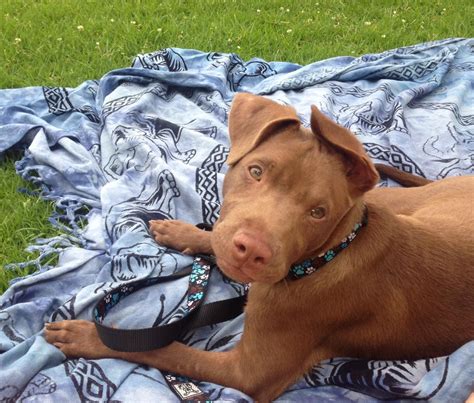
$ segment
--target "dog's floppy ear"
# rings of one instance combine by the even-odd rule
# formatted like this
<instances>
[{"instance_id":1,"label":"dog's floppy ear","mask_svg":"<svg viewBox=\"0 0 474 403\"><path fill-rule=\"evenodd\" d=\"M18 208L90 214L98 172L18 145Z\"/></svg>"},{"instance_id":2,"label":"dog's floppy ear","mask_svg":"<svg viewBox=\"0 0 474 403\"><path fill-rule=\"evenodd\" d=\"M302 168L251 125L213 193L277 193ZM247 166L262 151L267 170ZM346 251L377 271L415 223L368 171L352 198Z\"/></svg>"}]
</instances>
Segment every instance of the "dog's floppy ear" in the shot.
<instances>
[{"instance_id":1,"label":"dog's floppy ear","mask_svg":"<svg viewBox=\"0 0 474 403\"><path fill-rule=\"evenodd\" d=\"M229 131L231 143L231 149L227 161L228 165L234 165L243 157L257 146L270 134L278 128L289 124L300 125L300 121L293 107L281 105L269 99L259 96L247 93L239 93L234 98L231 109L229 119Z\"/></svg>"},{"instance_id":2,"label":"dog's floppy ear","mask_svg":"<svg viewBox=\"0 0 474 403\"><path fill-rule=\"evenodd\" d=\"M347 176L351 184L360 192L366 192L375 186L378 181L379 177L374 165L366 153L362 145L356 137L349 130L338 124L319 111L317 107L313 105L311 108L311 128L314 134L320 138L324 143L328 145L334 150L343 155L343 160L346 167Z\"/></svg>"}]
</instances>

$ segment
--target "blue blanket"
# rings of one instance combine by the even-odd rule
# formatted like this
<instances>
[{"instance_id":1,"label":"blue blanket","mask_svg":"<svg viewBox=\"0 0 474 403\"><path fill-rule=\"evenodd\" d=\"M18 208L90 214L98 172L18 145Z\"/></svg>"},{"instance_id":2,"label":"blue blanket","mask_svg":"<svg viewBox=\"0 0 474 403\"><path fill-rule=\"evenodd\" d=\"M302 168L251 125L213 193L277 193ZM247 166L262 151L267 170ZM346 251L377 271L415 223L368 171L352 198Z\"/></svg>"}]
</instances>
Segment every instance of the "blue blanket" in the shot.
<instances>
[{"instance_id":1,"label":"blue blanket","mask_svg":"<svg viewBox=\"0 0 474 403\"><path fill-rule=\"evenodd\" d=\"M229 109L234 93L243 91L261 94L294 106L307 126L312 103L358 135L372 159L433 179L473 173L474 125L474 40L453 39L407 47L360 57L339 57L303 66L285 62L243 61L238 55L169 48L136 57L131 68L116 70L95 81L86 81L77 88L35 87L0 91L0 153L17 146L25 147L25 157L16 164L20 175L38 184L43 197L56 202L58 210L50 219L64 234L55 238L38 240L31 248L40 254L32 263L38 269L33 275L16 280L0 299L0 401L176 401L159 370L118 360L66 360L62 353L44 340L42 330L44 322L75 318L90 319L94 304L111 288L129 280L169 274L191 263L190 258L157 245L146 230L148 219L173 218L212 224L218 216L222 197L221 188L229 146L227 127ZM474 388L474 342L469 342L448 357L431 357L418 361L375 361L339 358L320 363L282 396L281 400L314 401L371 401L415 399L445 402L463 402ZM167 322L181 313L187 284L187 278L163 286L152 286L131 295L108 315L111 323L121 327L144 327ZM225 350L233 347L242 333L243 316L232 321L190 332L184 339L189 345L208 350ZM214 272L206 302L236 296L243 288ZM199 381L198 385L214 400L251 400L239 391ZM55 253L60 257L53 267L45 263Z\"/></svg>"}]
</instances>

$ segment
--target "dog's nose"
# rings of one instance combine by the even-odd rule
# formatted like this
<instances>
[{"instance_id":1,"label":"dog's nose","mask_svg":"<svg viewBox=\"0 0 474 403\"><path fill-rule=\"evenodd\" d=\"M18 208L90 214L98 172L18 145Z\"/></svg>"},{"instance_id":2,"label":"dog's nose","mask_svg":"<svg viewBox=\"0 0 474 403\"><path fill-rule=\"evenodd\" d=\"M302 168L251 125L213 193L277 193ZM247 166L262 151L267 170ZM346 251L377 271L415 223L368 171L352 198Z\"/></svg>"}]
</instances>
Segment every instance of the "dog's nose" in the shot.
<instances>
[{"instance_id":1,"label":"dog's nose","mask_svg":"<svg viewBox=\"0 0 474 403\"><path fill-rule=\"evenodd\" d=\"M268 244L258 236L243 232L236 233L233 238L233 257L241 264L250 265L252 268L259 269L268 264L272 257L272 251Z\"/></svg>"}]
</instances>

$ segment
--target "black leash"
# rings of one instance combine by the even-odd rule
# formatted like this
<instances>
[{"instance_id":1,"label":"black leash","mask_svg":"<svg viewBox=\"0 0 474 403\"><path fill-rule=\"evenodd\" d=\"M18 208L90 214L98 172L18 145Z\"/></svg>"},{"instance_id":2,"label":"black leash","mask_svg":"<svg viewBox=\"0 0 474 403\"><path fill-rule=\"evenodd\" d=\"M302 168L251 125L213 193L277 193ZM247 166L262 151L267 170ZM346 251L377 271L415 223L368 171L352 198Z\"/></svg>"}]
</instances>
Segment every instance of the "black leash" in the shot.
<instances>
[{"instance_id":1,"label":"black leash","mask_svg":"<svg viewBox=\"0 0 474 403\"><path fill-rule=\"evenodd\" d=\"M181 338L188 330L230 320L242 313L246 302L246 294L225 300L203 304L212 268L217 268L213 256L198 255L194 259L193 264L169 276L162 276L139 280L120 285L107 293L96 305L93 311L93 319L100 338L105 345L117 351L130 352L142 352L164 347ZM186 314L180 319L168 324L138 329L124 329L108 327L103 322L108 312L124 298L137 290L149 286L179 279L189 275L189 284L187 292ZM187 378L169 373L163 373L164 378L170 388L181 401L209 401L209 396Z\"/></svg>"},{"instance_id":2,"label":"black leash","mask_svg":"<svg viewBox=\"0 0 474 403\"><path fill-rule=\"evenodd\" d=\"M217 267L212 263L212 257L205 257L201 255L195 257L193 264L172 275L156 277L134 281L118 286L107 293L96 305L93 311L94 322L102 342L108 347L117 351L130 352L143 352L163 347L179 339L189 330L200 327L218 323L232 319L242 313L246 300L246 295L231 298L202 305L206 292L212 267ZM125 297L138 290L145 287L178 279L189 275L189 284L187 292L187 299L186 314L180 319L171 323L148 328L134 329L123 329L107 326L102 323L109 311Z\"/></svg>"}]
</instances>

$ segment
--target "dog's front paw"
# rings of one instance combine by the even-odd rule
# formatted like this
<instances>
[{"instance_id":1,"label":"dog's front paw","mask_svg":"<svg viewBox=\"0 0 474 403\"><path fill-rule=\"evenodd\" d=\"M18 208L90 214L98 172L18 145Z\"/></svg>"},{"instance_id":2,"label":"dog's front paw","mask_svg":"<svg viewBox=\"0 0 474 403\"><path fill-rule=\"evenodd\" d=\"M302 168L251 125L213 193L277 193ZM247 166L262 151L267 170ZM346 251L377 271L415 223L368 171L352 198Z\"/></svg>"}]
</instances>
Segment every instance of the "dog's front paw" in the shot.
<instances>
[{"instance_id":1,"label":"dog's front paw","mask_svg":"<svg viewBox=\"0 0 474 403\"><path fill-rule=\"evenodd\" d=\"M193 225L179 220L153 220L149 222L150 232L153 236L156 242L162 245L182 252L186 254L193 255L199 253L212 254L212 249L210 245L210 234L207 232L199 229Z\"/></svg>"},{"instance_id":2,"label":"dog's front paw","mask_svg":"<svg viewBox=\"0 0 474 403\"><path fill-rule=\"evenodd\" d=\"M47 323L45 326L44 336L47 341L55 346L59 349L69 358L83 358L90 359L113 358L120 358L120 353L110 349L102 343L95 326L93 322L81 320L68 320L64 321Z\"/></svg>"}]
</instances>

